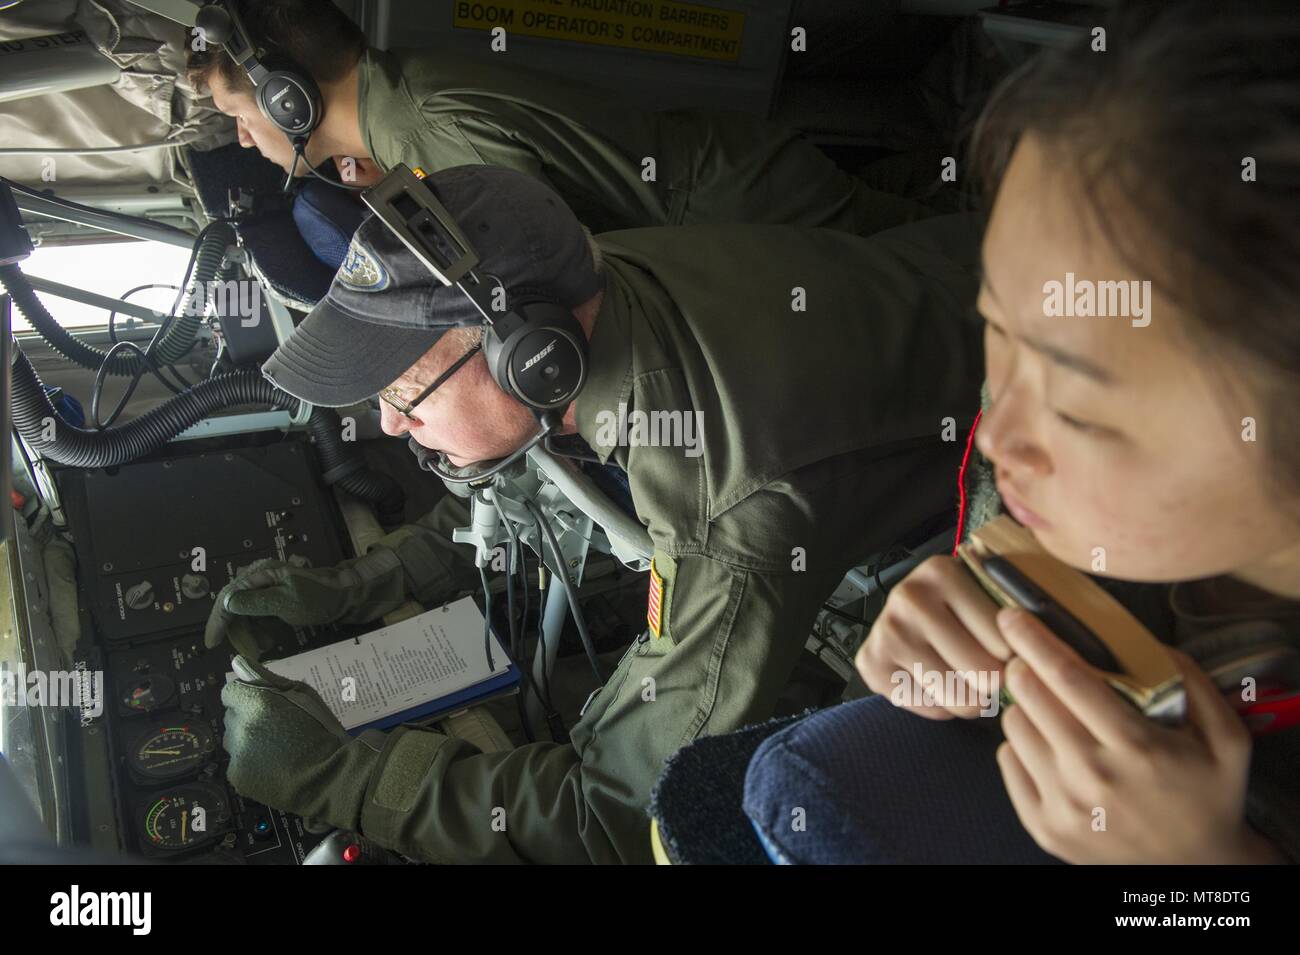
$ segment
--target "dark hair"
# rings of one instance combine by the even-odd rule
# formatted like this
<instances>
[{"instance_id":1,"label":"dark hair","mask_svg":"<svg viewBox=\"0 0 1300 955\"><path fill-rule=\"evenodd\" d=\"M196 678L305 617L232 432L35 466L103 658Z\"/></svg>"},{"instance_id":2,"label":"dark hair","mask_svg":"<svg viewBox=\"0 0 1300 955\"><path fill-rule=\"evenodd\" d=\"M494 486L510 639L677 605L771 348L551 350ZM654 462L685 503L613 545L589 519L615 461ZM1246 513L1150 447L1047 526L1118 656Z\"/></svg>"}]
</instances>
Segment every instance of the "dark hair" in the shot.
<instances>
[{"instance_id":1,"label":"dark hair","mask_svg":"<svg viewBox=\"0 0 1300 955\"><path fill-rule=\"evenodd\" d=\"M329 0L235 0L234 5L253 45L292 59L319 83L335 81L344 76L366 49L366 39L360 28ZM215 70L233 91L249 93L253 90L252 82L219 45L209 43L206 50L190 50L185 70L194 89L201 89Z\"/></svg>"},{"instance_id":2,"label":"dark hair","mask_svg":"<svg viewBox=\"0 0 1300 955\"><path fill-rule=\"evenodd\" d=\"M1193 318L1192 336L1217 351L1234 350L1264 372L1251 388L1267 403L1259 435L1285 493L1300 494L1300 10L1294 0L1166 0L1120 4L1097 23L1105 29L1105 52L1094 52L1091 32L1069 48L1040 55L1005 80L994 93L975 130L972 158L977 177L990 195L997 189L1017 140L1031 132L1080 182L1082 198L1123 259L1146 270ZM1255 161L1255 181L1243 181L1246 159ZM1146 257L1137 252L1141 241L1149 243ZM1160 250L1152 262L1150 244Z\"/></svg>"}]
</instances>

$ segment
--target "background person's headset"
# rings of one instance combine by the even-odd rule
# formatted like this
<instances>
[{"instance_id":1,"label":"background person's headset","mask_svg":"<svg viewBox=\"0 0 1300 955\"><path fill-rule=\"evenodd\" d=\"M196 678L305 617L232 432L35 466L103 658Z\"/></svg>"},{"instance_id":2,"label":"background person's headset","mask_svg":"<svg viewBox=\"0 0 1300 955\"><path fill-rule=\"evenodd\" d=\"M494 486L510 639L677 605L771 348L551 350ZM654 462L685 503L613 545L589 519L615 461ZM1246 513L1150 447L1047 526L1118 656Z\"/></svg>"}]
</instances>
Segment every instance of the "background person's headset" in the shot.
<instances>
[{"instance_id":1,"label":"background person's headset","mask_svg":"<svg viewBox=\"0 0 1300 955\"><path fill-rule=\"evenodd\" d=\"M1300 644L1278 622L1270 620L1250 620L1227 625L1193 636L1178 647L1202 668L1256 737L1300 726ZM1247 701L1243 695L1246 679L1250 679L1254 694Z\"/></svg>"},{"instance_id":2,"label":"background person's headset","mask_svg":"<svg viewBox=\"0 0 1300 955\"><path fill-rule=\"evenodd\" d=\"M539 422L539 431L526 444L493 466L468 476L453 474L433 458L446 458L441 452L421 457L421 466L450 483L465 484L488 480L561 428L563 411L580 391L587 377L588 361L588 337L570 309L537 290L516 290L516 302L507 298L505 310L498 310L494 301L502 284L482 281L475 271L481 260L446 208L439 202L424 175L398 163L382 180L361 194L363 201L443 285L457 287L483 318L482 349L491 374L501 389L530 409Z\"/></svg>"},{"instance_id":3,"label":"background person's headset","mask_svg":"<svg viewBox=\"0 0 1300 955\"><path fill-rule=\"evenodd\" d=\"M359 192L366 187L346 185L323 176L305 160L304 151L309 137L320 125L323 115L322 99L318 85L308 72L286 55L267 51L254 45L231 0L220 0L203 5L196 14L195 26L206 42L219 43L237 66L244 70L254 87L254 99L261 113L288 137L294 149L295 158L284 187L286 193L292 184L298 161L302 161L312 175L337 187Z\"/></svg>"}]
</instances>

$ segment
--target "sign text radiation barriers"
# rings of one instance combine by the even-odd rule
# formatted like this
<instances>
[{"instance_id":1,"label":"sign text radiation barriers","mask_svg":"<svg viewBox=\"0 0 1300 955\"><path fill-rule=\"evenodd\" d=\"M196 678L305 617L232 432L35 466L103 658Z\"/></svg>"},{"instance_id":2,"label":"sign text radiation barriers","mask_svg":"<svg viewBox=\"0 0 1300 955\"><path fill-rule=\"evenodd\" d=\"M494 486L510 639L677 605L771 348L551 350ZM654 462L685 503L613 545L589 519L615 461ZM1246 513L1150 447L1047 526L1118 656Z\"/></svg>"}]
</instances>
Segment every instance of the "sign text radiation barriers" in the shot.
<instances>
[{"instance_id":1,"label":"sign text radiation barriers","mask_svg":"<svg viewBox=\"0 0 1300 955\"><path fill-rule=\"evenodd\" d=\"M502 27L505 31L532 37L573 41L733 62L739 60L745 18L743 13L668 0L482 0L456 0L453 6L453 27L486 30Z\"/></svg>"}]
</instances>

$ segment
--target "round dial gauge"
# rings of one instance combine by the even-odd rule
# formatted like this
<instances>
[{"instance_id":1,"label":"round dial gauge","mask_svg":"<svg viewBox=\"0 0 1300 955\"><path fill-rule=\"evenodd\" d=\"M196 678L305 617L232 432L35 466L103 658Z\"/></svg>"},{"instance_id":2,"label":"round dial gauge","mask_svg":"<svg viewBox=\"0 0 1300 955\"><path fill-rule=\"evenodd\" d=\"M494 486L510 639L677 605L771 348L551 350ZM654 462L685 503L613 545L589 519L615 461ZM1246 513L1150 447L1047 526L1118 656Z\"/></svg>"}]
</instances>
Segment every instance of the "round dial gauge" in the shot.
<instances>
[{"instance_id":1,"label":"round dial gauge","mask_svg":"<svg viewBox=\"0 0 1300 955\"><path fill-rule=\"evenodd\" d=\"M225 798L212 787L193 784L157 794L144 801L141 808L140 828L145 845L156 849L177 850L200 845L216 837L227 829L229 814Z\"/></svg>"},{"instance_id":2,"label":"round dial gauge","mask_svg":"<svg viewBox=\"0 0 1300 955\"><path fill-rule=\"evenodd\" d=\"M160 708L170 701L175 691L175 684L168 677L156 674L152 674L135 679L128 685L122 695L122 703L129 712L151 712Z\"/></svg>"},{"instance_id":3,"label":"round dial gauge","mask_svg":"<svg viewBox=\"0 0 1300 955\"><path fill-rule=\"evenodd\" d=\"M131 767L142 776L152 779L173 779L196 770L209 760L216 747L211 728L203 721L177 721L166 724L158 724L139 736L128 754Z\"/></svg>"}]
</instances>

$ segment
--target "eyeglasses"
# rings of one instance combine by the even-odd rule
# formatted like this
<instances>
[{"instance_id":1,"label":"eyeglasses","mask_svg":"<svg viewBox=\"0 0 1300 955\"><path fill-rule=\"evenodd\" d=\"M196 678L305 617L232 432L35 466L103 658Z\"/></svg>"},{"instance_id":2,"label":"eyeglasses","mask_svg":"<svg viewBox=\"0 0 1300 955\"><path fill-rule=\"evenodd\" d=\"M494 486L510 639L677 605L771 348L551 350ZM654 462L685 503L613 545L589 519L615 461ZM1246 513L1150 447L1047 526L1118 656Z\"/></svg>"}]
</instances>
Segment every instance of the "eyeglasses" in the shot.
<instances>
[{"instance_id":1,"label":"eyeglasses","mask_svg":"<svg viewBox=\"0 0 1300 955\"><path fill-rule=\"evenodd\" d=\"M382 390L378 393L378 397L410 420L414 420L413 411L417 407L460 368L472 358L482 347L480 342L474 346L445 371L430 385L426 388L412 401L408 403L396 389L389 387Z\"/></svg>"}]
</instances>

